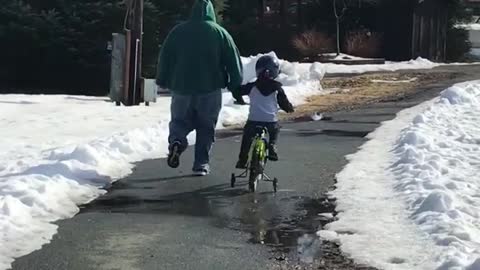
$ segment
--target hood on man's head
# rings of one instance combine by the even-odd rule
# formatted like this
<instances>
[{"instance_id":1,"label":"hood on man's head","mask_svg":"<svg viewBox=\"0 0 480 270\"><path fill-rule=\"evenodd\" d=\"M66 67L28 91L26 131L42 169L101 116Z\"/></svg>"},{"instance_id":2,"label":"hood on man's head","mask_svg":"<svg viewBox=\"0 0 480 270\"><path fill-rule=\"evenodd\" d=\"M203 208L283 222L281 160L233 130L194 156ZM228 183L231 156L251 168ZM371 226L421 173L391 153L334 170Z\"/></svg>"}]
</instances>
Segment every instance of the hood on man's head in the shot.
<instances>
[{"instance_id":1,"label":"hood on man's head","mask_svg":"<svg viewBox=\"0 0 480 270\"><path fill-rule=\"evenodd\" d=\"M216 16L215 11L213 5L210 0L196 0L194 5L193 5L191 17L192 20L211 21L216 22Z\"/></svg>"}]
</instances>

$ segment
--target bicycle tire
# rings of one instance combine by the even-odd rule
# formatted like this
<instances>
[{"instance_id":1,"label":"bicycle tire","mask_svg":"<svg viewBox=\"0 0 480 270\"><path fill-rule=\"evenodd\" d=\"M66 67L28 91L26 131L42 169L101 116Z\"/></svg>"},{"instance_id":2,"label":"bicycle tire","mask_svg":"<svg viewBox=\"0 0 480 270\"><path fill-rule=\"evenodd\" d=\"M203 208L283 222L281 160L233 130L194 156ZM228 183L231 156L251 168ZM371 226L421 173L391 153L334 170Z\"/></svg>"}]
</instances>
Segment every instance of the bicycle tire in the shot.
<instances>
[{"instance_id":1,"label":"bicycle tire","mask_svg":"<svg viewBox=\"0 0 480 270\"><path fill-rule=\"evenodd\" d=\"M250 168L249 183L249 190L252 192L256 192L257 186L260 179L263 174L263 168L264 164L263 163L265 159L266 143L262 140L260 140L255 143L252 153L251 158Z\"/></svg>"},{"instance_id":2,"label":"bicycle tire","mask_svg":"<svg viewBox=\"0 0 480 270\"><path fill-rule=\"evenodd\" d=\"M250 168L249 181L249 189L251 193L256 192L257 184L258 184L257 181L258 172L257 168L258 164L258 155L254 154L252 156L252 163Z\"/></svg>"}]
</instances>

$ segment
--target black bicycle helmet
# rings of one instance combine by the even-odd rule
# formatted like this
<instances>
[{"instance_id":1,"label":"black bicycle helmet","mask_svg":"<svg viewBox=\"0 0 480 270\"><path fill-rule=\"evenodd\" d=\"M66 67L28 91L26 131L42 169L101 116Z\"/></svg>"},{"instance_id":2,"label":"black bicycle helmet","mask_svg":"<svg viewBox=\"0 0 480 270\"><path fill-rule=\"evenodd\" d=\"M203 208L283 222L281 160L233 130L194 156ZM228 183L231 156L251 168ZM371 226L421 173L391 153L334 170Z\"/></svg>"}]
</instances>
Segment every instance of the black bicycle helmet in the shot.
<instances>
[{"instance_id":1,"label":"black bicycle helmet","mask_svg":"<svg viewBox=\"0 0 480 270\"><path fill-rule=\"evenodd\" d=\"M257 78L263 77L265 78L274 79L279 76L280 70L280 65L278 59L272 56L268 55L264 55L257 60L256 65L256 72Z\"/></svg>"}]
</instances>

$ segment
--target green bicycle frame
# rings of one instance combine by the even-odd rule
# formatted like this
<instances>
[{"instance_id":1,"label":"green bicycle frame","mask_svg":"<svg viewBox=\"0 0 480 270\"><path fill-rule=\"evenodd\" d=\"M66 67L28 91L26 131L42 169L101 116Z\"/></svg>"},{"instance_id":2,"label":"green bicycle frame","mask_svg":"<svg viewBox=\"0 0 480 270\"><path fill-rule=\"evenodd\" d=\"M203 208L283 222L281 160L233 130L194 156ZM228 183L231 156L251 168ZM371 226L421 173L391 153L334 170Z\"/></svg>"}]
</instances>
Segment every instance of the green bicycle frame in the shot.
<instances>
[{"instance_id":1,"label":"green bicycle frame","mask_svg":"<svg viewBox=\"0 0 480 270\"><path fill-rule=\"evenodd\" d=\"M255 153L259 158L259 161L262 162L266 160L267 155L267 151L266 144L264 140L265 132L260 136L256 135L252 144L252 149L250 152L250 161Z\"/></svg>"},{"instance_id":2,"label":"green bicycle frame","mask_svg":"<svg viewBox=\"0 0 480 270\"><path fill-rule=\"evenodd\" d=\"M255 153L257 153L260 158L261 161L264 161L266 158L266 144L264 140L260 138L255 141L255 145L254 149Z\"/></svg>"}]
</instances>

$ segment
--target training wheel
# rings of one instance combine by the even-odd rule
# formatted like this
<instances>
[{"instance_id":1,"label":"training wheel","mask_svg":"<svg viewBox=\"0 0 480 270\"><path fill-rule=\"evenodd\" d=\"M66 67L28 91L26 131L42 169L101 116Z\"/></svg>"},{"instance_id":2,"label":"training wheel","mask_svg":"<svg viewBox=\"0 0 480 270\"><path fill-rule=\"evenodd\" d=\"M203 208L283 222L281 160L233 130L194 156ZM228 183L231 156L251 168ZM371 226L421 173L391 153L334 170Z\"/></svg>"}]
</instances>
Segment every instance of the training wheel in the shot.
<instances>
[{"instance_id":1,"label":"training wheel","mask_svg":"<svg viewBox=\"0 0 480 270\"><path fill-rule=\"evenodd\" d=\"M249 181L249 190L251 193L255 193L257 189L257 186L259 182L261 176L259 175L258 175L254 178L251 177Z\"/></svg>"},{"instance_id":2,"label":"training wheel","mask_svg":"<svg viewBox=\"0 0 480 270\"><path fill-rule=\"evenodd\" d=\"M235 187L236 177L234 173L232 173L231 178L231 187L234 188Z\"/></svg>"},{"instance_id":3,"label":"training wheel","mask_svg":"<svg viewBox=\"0 0 480 270\"><path fill-rule=\"evenodd\" d=\"M275 178L273 180L273 187L275 194L277 192L278 184L278 180L279 179Z\"/></svg>"}]
</instances>

